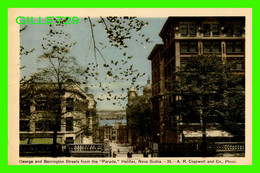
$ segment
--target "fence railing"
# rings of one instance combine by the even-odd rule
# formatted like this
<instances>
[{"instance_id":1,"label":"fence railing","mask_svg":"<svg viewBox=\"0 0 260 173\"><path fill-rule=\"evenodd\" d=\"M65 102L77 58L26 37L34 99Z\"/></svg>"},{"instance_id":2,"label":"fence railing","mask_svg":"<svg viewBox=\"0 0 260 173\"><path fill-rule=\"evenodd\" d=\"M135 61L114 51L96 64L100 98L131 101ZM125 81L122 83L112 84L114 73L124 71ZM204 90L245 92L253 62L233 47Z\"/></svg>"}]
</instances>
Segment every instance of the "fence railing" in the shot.
<instances>
[{"instance_id":1,"label":"fence railing","mask_svg":"<svg viewBox=\"0 0 260 173\"><path fill-rule=\"evenodd\" d=\"M53 145L51 144L20 144L20 156L50 156L52 151L53 151ZM64 145L56 145L57 149L58 155L62 155L64 149Z\"/></svg>"},{"instance_id":2,"label":"fence railing","mask_svg":"<svg viewBox=\"0 0 260 173\"><path fill-rule=\"evenodd\" d=\"M204 152L203 149L202 143L176 143L172 144L159 144L158 149L158 156L164 157L179 156L199 156ZM244 153L245 151L245 143L243 142L216 142L212 143L208 143L207 146L207 152L208 156L213 156L218 154L219 153Z\"/></svg>"},{"instance_id":3,"label":"fence railing","mask_svg":"<svg viewBox=\"0 0 260 173\"><path fill-rule=\"evenodd\" d=\"M57 150L58 156L76 156L89 157L87 156L96 157L108 157L111 153L109 144L101 143L99 144L78 144L60 145L60 144L56 146ZM51 156L53 149L53 145L51 144L20 144L20 156Z\"/></svg>"},{"instance_id":4,"label":"fence railing","mask_svg":"<svg viewBox=\"0 0 260 173\"><path fill-rule=\"evenodd\" d=\"M72 152L103 152L104 150L104 145L102 144L71 144L67 147L69 147L69 151Z\"/></svg>"},{"instance_id":5,"label":"fence railing","mask_svg":"<svg viewBox=\"0 0 260 173\"><path fill-rule=\"evenodd\" d=\"M245 143L243 142L216 142L214 143L214 147L216 151L217 152L244 152L245 150Z\"/></svg>"}]
</instances>

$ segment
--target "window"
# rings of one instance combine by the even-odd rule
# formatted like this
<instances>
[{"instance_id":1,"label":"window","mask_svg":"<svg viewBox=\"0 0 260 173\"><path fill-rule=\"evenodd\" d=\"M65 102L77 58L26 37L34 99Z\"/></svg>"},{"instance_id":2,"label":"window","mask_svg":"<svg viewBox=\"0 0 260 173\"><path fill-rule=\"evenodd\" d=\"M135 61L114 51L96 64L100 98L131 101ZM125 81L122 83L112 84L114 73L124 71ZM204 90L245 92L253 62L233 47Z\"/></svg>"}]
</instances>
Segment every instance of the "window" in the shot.
<instances>
[{"instance_id":1,"label":"window","mask_svg":"<svg viewBox=\"0 0 260 173\"><path fill-rule=\"evenodd\" d=\"M191 41L189 42L185 41L181 41L180 44L181 53L197 53L198 50L198 46L196 41Z\"/></svg>"},{"instance_id":2,"label":"window","mask_svg":"<svg viewBox=\"0 0 260 173\"><path fill-rule=\"evenodd\" d=\"M238 53L243 51L242 46L242 42L235 42L235 52L239 52Z\"/></svg>"},{"instance_id":3,"label":"window","mask_svg":"<svg viewBox=\"0 0 260 173\"><path fill-rule=\"evenodd\" d=\"M194 24L190 24L189 27L189 31L190 37L195 37L196 35L196 25Z\"/></svg>"},{"instance_id":4,"label":"window","mask_svg":"<svg viewBox=\"0 0 260 173\"><path fill-rule=\"evenodd\" d=\"M237 71L238 70L243 70L243 63L244 62L241 61L237 62L235 67Z\"/></svg>"},{"instance_id":5,"label":"window","mask_svg":"<svg viewBox=\"0 0 260 173\"><path fill-rule=\"evenodd\" d=\"M204 37L211 37L209 36L218 37L220 34L220 28L219 24L205 24L204 23L203 28Z\"/></svg>"},{"instance_id":6,"label":"window","mask_svg":"<svg viewBox=\"0 0 260 173\"><path fill-rule=\"evenodd\" d=\"M245 63L244 58L228 58L229 63L233 64L232 65L231 70L234 71L244 71L245 67Z\"/></svg>"},{"instance_id":7,"label":"window","mask_svg":"<svg viewBox=\"0 0 260 173\"><path fill-rule=\"evenodd\" d=\"M211 48L210 43L211 42L205 42L203 43L204 53L209 53L211 49L210 46Z\"/></svg>"},{"instance_id":8,"label":"window","mask_svg":"<svg viewBox=\"0 0 260 173\"><path fill-rule=\"evenodd\" d=\"M30 121L28 120L20 120L20 131L28 131L29 133L30 129Z\"/></svg>"},{"instance_id":9,"label":"window","mask_svg":"<svg viewBox=\"0 0 260 173\"><path fill-rule=\"evenodd\" d=\"M37 99L36 102L36 111L47 111L48 110L48 106L47 103L46 98L39 98L41 99Z\"/></svg>"},{"instance_id":10,"label":"window","mask_svg":"<svg viewBox=\"0 0 260 173\"><path fill-rule=\"evenodd\" d=\"M31 102L29 99L20 99L20 110L21 112L29 114L30 112L30 107L32 103Z\"/></svg>"},{"instance_id":11,"label":"window","mask_svg":"<svg viewBox=\"0 0 260 173\"><path fill-rule=\"evenodd\" d=\"M227 51L225 52L229 53L232 53L233 51L233 46L234 46L232 41L230 41L226 43L226 47Z\"/></svg>"},{"instance_id":12,"label":"window","mask_svg":"<svg viewBox=\"0 0 260 173\"><path fill-rule=\"evenodd\" d=\"M219 36L219 25L217 24L213 24L212 27L212 32L213 38L215 36Z\"/></svg>"},{"instance_id":13,"label":"window","mask_svg":"<svg viewBox=\"0 0 260 173\"><path fill-rule=\"evenodd\" d=\"M234 60L234 63L232 69L234 71L243 71L245 69L244 64L244 60L240 60L242 59L238 60Z\"/></svg>"},{"instance_id":14,"label":"window","mask_svg":"<svg viewBox=\"0 0 260 173\"><path fill-rule=\"evenodd\" d=\"M66 111L69 112L73 111L74 109L74 107L73 98L67 98L66 101Z\"/></svg>"},{"instance_id":15,"label":"window","mask_svg":"<svg viewBox=\"0 0 260 173\"><path fill-rule=\"evenodd\" d=\"M243 71L244 69L244 62L242 61L237 61L233 66L232 70L235 71Z\"/></svg>"},{"instance_id":16,"label":"window","mask_svg":"<svg viewBox=\"0 0 260 173\"><path fill-rule=\"evenodd\" d=\"M66 131L73 131L73 117L67 117L66 120Z\"/></svg>"},{"instance_id":17,"label":"window","mask_svg":"<svg viewBox=\"0 0 260 173\"><path fill-rule=\"evenodd\" d=\"M49 98L51 97L42 97L37 99L36 100L36 111L57 111L60 106L61 106L60 103L60 99L53 97Z\"/></svg>"},{"instance_id":18,"label":"window","mask_svg":"<svg viewBox=\"0 0 260 173\"><path fill-rule=\"evenodd\" d=\"M61 106L61 102L59 98L51 98L51 100L49 100L48 104L50 112L51 111L58 111L58 110Z\"/></svg>"},{"instance_id":19,"label":"window","mask_svg":"<svg viewBox=\"0 0 260 173\"><path fill-rule=\"evenodd\" d=\"M227 53L243 53L244 51L243 45L244 47L244 45L242 41L230 41L226 42L226 45Z\"/></svg>"},{"instance_id":20,"label":"window","mask_svg":"<svg viewBox=\"0 0 260 173\"><path fill-rule=\"evenodd\" d=\"M181 36L184 37L188 36L188 25L187 24L183 24L180 26L181 32Z\"/></svg>"},{"instance_id":21,"label":"window","mask_svg":"<svg viewBox=\"0 0 260 173\"><path fill-rule=\"evenodd\" d=\"M236 37L241 37L243 32L243 26L239 24L235 24L237 25L234 25L234 33Z\"/></svg>"},{"instance_id":22,"label":"window","mask_svg":"<svg viewBox=\"0 0 260 173\"><path fill-rule=\"evenodd\" d=\"M210 24L204 24L203 27L204 37L210 37Z\"/></svg>"},{"instance_id":23,"label":"window","mask_svg":"<svg viewBox=\"0 0 260 173\"><path fill-rule=\"evenodd\" d=\"M233 25L228 25L226 28L226 36L231 37L233 37Z\"/></svg>"},{"instance_id":24,"label":"window","mask_svg":"<svg viewBox=\"0 0 260 173\"><path fill-rule=\"evenodd\" d=\"M181 53L187 53L188 51L188 42L181 42L180 45L181 49Z\"/></svg>"},{"instance_id":25,"label":"window","mask_svg":"<svg viewBox=\"0 0 260 173\"><path fill-rule=\"evenodd\" d=\"M172 45L168 47L166 51L164 53L164 58L165 56L164 61L166 63L173 58L174 58L175 54L175 47L173 43ZM158 63L159 65L159 60Z\"/></svg>"},{"instance_id":26,"label":"window","mask_svg":"<svg viewBox=\"0 0 260 173\"><path fill-rule=\"evenodd\" d=\"M197 52L197 43L195 42L190 42L190 50L188 50L192 53L193 53Z\"/></svg>"},{"instance_id":27,"label":"window","mask_svg":"<svg viewBox=\"0 0 260 173\"><path fill-rule=\"evenodd\" d=\"M220 51L220 46L221 46L219 41L210 41L212 42L208 41L204 41L206 42L203 42L203 49L204 53L219 53Z\"/></svg>"},{"instance_id":28,"label":"window","mask_svg":"<svg viewBox=\"0 0 260 173\"><path fill-rule=\"evenodd\" d=\"M196 25L194 24L181 24L180 27L181 33L181 37L186 37L190 36L191 37L195 37L196 35Z\"/></svg>"},{"instance_id":29,"label":"window","mask_svg":"<svg viewBox=\"0 0 260 173\"><path fill-rule=\"evenodd\" d=\"M220 42L212 42L213 52L220 52Z\"/></svg>"},{"instance_id":30,"label":"window","mask_svg":"<svg viewBox=\"0 0 260 173\"><path fill-rule=\"evenodd\" d=\"M74 140L73 137L66 137L66 142L65 140L66 144L74 144Z\"/></svg>"},{"instance_id":31,"label":"window","mask_svg":"<svg viewBox=\"0 0 260 173\"><path fill-rule=\"evenodd\" d=\"M226 28L226 36L231 37L235 37L233 36L237 37L241 37L244 32L244 26L241 24L229 24L231 25L227 25Z\"/></svg>"},{"instance_id":32,"label":"window","mask_svg":"<svg viewBox=\"0 0 260 173\"><path fill-rule=\"evenodd\" d=\"M55 120L49 119L42 119L44 120L39 120L35 123L35 127L36 131L53 131L55 127ZM60 130L60 122L57 128L58 130L59 132Z\"/></svg>"}]
</instances>

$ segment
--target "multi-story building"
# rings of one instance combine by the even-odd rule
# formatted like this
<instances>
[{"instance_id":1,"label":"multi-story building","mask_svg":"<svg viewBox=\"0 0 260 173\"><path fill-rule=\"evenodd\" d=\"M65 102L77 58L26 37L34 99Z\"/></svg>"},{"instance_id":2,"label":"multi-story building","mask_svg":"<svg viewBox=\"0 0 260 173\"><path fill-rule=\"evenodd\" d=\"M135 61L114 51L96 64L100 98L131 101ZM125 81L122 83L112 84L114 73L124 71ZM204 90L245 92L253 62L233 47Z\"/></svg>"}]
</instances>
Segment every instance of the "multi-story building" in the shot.
<instances>
[{"instance_id":1,"label":"multi-story building","mask_svg":"<svg viewBox=\"0 0 260 173\"><path fill-rule=\"evenodd\" d=\"M122 141L122 137L120 137L120 141L119 140L119 136L124 132L121 132L123 126L126 126L126 114L125 110L100 110L97 112L99 119L99 126L97 132L98 140L99 142L103 142L104 140L108 140L116 142L119 142Z\"/></svg>"},{"instance_id":2,"label":"multi-story building","mask_svg":"<svg viewBox=\"0 0 260 173\"><path fill-rule=\"evenodd\" d=\"M155 128L153 136L153 140L158 143L177 143L182 142L190 137L192 138L202 136L194 128L200 124L193 123L193 126L183 127L183 120L176 116L171 116L170 105L177 104L178 100L175 95L166 94L173 90L171 83L175 80L174 72L178 71L192 56L213 54L225 61L231 61L236 60L233 70L244 75L245 65L245 17L169 17L158 36L162 37L163 44L155 45L148 58L152 63L152 102L153 106L152 123ZM219 138L218 134L222 134L222 138L228 139L231 135L227 133L220 131L216 128L212 128L212 130L208 136ZM177 127L182 126L182 128Z\"/></svg>"},{"instance_id":3,"label":"multi-story building","mask_svg":"<svg viewBox=\"0 0 260 173\"><path fill-rule=\"evenodd\" d=\"M78 84L72 81L68 81L62 84L62 91L57 92L57 84L53 83L34 83L26 84L22 83L20 89L20 144L53 144L54 127L57 129L57 143L63 144L70 143L80 144L89 141L86 143L92 143L92 132L95 128L96 120L96 102L92 94L87 94L82 90ZM61 109L61 114L58 116L58 109Z\"/></svg>"},{"instance_id":4,"label":"multi-story building","mask_svg":"<svg viewBox=\"0 0 260 173\"><path fill-rule=\"evenodd\" d=\"M114 123L110 125L106 124L102 126L99 126L97 131L98 137L98 141L100 142L104 142L106 140L113 141L119 143L126 143L127 141L127 135L126 128L126 124L118 123Z\"/></svg>"}]
</instances>

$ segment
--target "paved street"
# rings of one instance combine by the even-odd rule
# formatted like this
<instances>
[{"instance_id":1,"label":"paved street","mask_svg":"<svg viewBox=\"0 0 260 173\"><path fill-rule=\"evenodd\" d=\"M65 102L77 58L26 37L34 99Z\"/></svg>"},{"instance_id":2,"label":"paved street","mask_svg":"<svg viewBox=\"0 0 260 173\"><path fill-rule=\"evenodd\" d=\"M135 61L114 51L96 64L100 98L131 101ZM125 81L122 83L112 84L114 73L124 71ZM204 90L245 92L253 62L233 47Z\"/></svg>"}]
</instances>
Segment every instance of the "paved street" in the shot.
<instances>
[{"instance_id":1,"label":"paved street","mask_svg":"<svg viewBox=\"0 0 260 173\"><path fill-rule=\"evenodd\" d=\"M115 151L117 155L116 157L119 158L127 158L127 152L130 151L128 150L133 148L128 144L118 144L113 142L109 144L111 145L109 146L112 146L112 154ZM132 158L143 158L143 154L134 154L133 153ZM118 148L119 150L121 152L118 152Z\"/></svg>"}]
</instances>

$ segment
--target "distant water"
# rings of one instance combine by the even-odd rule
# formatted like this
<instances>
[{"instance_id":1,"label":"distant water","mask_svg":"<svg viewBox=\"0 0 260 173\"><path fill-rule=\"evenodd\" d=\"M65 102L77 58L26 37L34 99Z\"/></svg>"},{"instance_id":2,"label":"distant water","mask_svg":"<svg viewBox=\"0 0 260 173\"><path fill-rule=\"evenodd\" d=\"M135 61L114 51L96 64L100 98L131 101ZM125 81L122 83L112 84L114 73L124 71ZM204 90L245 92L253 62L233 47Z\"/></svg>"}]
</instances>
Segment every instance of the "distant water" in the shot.
<instances>
[{"instance_id":1,"label":"distant water","mask_svg":"<svg viewBox=\"0 0 260 173\"><path fill-rule=\"evenodd\" d=\"M118 120L99 120L99 126L103 126L107 124L107 125L111 125L117 123L126 124L126 119L122 119Z\"/></svg>"}]
</instances>

